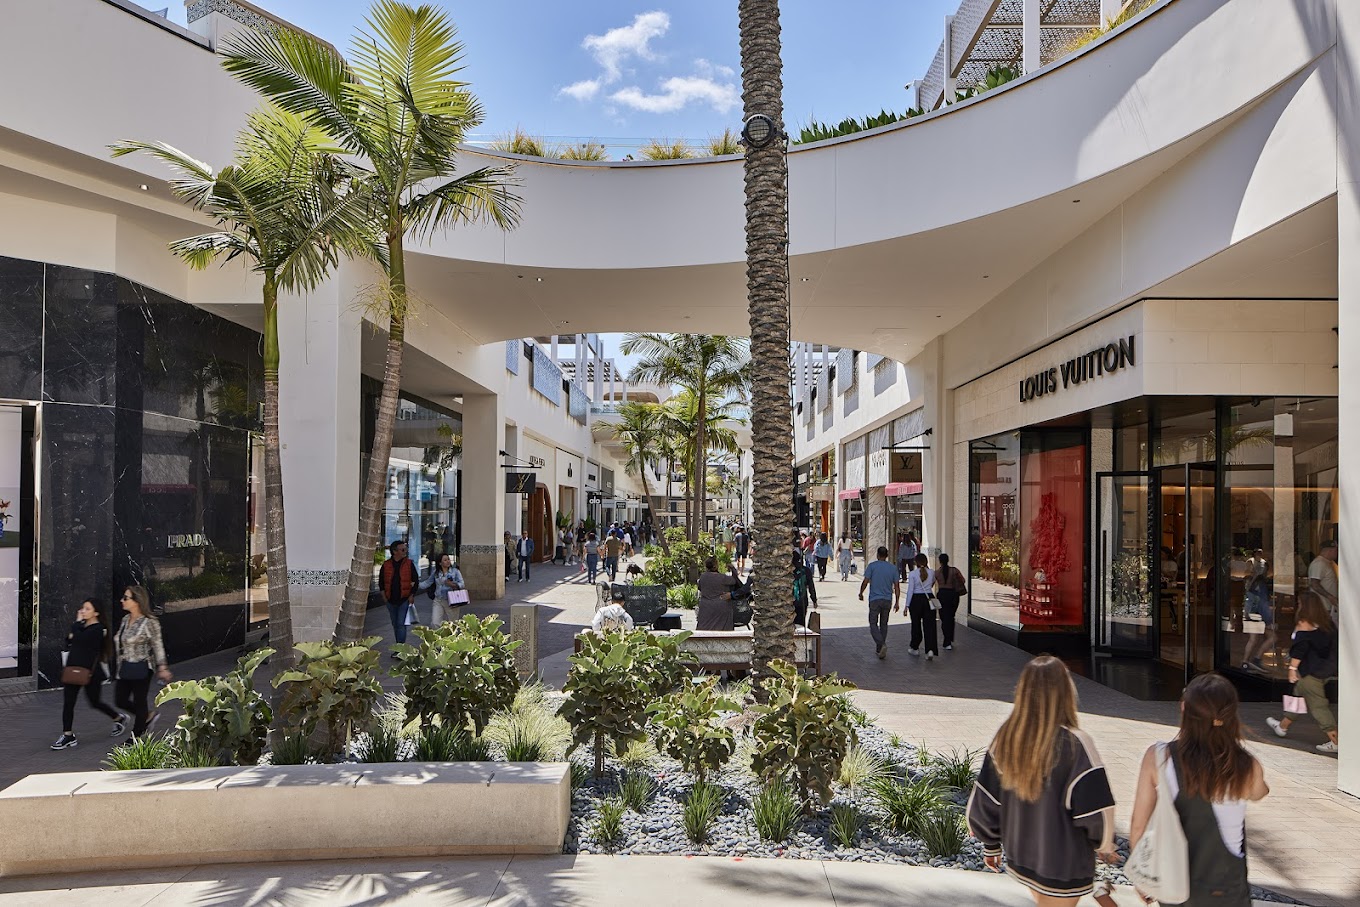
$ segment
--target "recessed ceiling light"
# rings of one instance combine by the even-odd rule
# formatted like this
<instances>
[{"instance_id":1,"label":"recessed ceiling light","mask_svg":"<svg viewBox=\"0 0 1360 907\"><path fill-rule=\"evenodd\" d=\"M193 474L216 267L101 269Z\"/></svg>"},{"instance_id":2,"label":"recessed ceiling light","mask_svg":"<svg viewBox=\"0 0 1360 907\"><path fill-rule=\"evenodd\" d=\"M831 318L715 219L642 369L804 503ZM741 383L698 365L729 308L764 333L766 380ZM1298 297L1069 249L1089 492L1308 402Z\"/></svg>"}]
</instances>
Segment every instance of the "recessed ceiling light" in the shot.
<instances>
[{"instance_id":1,"label":"recessed ceiling light","mask_svg":"<svg viewBox=\"0 0 1360 907\"><path fill-rule=\"evenodd\" d=\"M809 277L802 277L801 279L800 277L800 282L805 283L811 282Z\"/></svg>"},{"instance_id":2,"label":"recessed ceiling light","mask_svg":"<svg viewBox=\"0 0 1360 907\"><path fill-rule=\"evenodd\" d=\"M1076 204L1081 202L1081 199L1074 199L1073 198L1072 203Z\"/></svg>"},{"instance_id":3,"label":"recessed ceiling light","mask_svg":"<svg viewBox=\"0 0 1360 907\"><path fill-rule=\"evenodd\" d=\"M149 188L147 184L141 184L139 188L143 191L148 191Z\"/></svg>"},{"instance_id":4,"label":"recessed ceiling light","mask_svg":"<svg viewBox=\"0 0 1360 907\"><path fill-rule=\"evenodd\" d=\"M540 277L535 279L537 283L542 283L543 281L544 280Z\"/></svg>"},{"instance_id":5,"label":"recessed ceiling light","mask_svg":"<svg viewBox=\"0 0 1360 907\"><path fill-rule=\"evenodd\" d=\"M991 275L984 274L983 276L982 274L982 279L989 279L989 276Z\"/></svg>"}]
</instances>

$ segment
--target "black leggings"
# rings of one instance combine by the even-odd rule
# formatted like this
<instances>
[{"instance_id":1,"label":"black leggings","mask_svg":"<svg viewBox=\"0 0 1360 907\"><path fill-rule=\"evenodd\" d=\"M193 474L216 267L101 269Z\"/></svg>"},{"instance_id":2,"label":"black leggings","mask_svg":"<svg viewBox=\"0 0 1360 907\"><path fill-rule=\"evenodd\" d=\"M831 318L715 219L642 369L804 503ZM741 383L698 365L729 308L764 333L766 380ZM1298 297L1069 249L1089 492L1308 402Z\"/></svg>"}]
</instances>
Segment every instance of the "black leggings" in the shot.
<instances>
[{"instance_id":1,"label":"black leggings","mask_svg":"<svg viewBox=\"0 0 1360 907\"><path fill-rule=\"evenodd\" d=\"M140 680L117 679L115 686L115 699L116 705L134 716L133 736L140 736L145 732L149 718L149 712L147 700L152 678L148 677Z\"/></svg>"},{"instance_id":2,"label":"black leggings","mask_svg":"<svg viewBox=\"0 0 1360 907\"><path fill-rule=\"evenodd\" d=\"M83 688L88 704L94 709L102 712L114 721L120 717L117 711L102 701L101 692L104 675L100 672L92 676L88 684L84 686L64 684L64 697L62 718L64 732L73 732L75 705Z\"/></svg>"}]
</instances>

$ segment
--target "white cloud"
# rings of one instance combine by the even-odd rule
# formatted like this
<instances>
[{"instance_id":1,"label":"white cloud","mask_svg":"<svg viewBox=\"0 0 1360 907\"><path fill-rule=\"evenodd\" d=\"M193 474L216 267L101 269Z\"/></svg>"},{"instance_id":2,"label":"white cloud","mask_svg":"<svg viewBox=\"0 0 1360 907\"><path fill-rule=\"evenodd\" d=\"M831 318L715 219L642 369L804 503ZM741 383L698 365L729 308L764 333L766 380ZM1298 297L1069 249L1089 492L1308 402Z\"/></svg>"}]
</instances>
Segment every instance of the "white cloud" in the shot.
<instances>
[{"instance_id":1,"label":"white cloud","mask_svg":"<svg viewBox=\"0 0 1360 907\"><path fill-rule=\"evenodd\" d=\"M588 35L580 45L591 54L604 71L604 80L606 84L617 81L622 76L622 64L633 56L652 61L656 57L650 47L651 40L663 36L670 27L670 16L662 11L653 11L636 15L631 25L611 29L602 35Z\"/></svg>"},{"instance_id":2,"label":"white cloud","mask_svg":"<svg viewBox=\"0 0 1360 907\"><path fill-rule=\"evenodd\" d=\"M591 100L596 96L601 86L600 79L590 79L577 82L560 89L560 93L567 95L581 101Z\"/></svg>"},{"instance_id":3,"label":"white cloud","mask_svg":"<svg viewBox=\"0 0 1360 907\"><path fill-rule=\"evenodd\" d=\"M696 72L701 76L713 79L730 79L736 75L735 70L731 67L712 63L706 59L700 58L695 60L694 64Z\"/></svg>"},{"instance_id":4,"label":"white cloud","mask_svg":"<svg viewBox=\"0 0 1360 907\"><path fill-rule=\"evenodd\" d=\"M699 76L669 77L660 83L660 93L650 94L635 86L626 87L610 95L611 100L636 110L652 113L672 113L680 110L692 102L706 103L717 112L724 113L741 104L739 92L734 84L717 82L712 79Z\"/></svg>"}]
</instances>

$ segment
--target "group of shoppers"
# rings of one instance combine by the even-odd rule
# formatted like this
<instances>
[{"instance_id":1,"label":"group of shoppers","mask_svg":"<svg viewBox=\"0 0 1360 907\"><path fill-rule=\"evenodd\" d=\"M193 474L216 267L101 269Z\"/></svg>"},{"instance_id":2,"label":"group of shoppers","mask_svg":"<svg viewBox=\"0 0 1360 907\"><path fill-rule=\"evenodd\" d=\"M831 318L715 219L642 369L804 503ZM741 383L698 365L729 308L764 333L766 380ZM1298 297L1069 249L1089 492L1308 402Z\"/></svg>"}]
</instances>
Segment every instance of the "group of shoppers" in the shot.
<instances>
[{"instance_id":1,"label":"group of shoppers","mask_svg":"<svg viewBox=\"0 0 1360 907\"><path fill-rule=\"evenodd\" d=\"M171 681L159 620L152 614L148 592L141 585L125 588L120 601L123 617L115 630L104 602L93 598L83 601L65 640L63 676L63 734L50 746L54 751L74 747L79 743L74 728L75 707L82 690L90 707L106 715L112 722L110 737L121 737L126 731L130 712L134 739L146 733L154 719L148 701L152 680L157 677L164 682ZM102 685L112 677L115 684L115 702L121 712L103 703L101 695Z\"/></svg>"},{"instance_id":2,"label":"group of shoppers","mask_svg":"<svg viewBox=\"0 0 1360 907\"><path fill-rule=\"evenodd\" d=\"M1111 903L1108 890L1095 889L1095 860L1118 863L1114 842L1114 799L1107 774L1091 736L1079 728L1077 692L1066 666L1053 656L1039 656L1025 665L1015 689L1012 711L989 745L966 808L969 831L983 843L985 864L994 872L1004 870L1029 889L1038 905L1073 904L1094 891L1102 903ZM1171 799L1187 842L1189 897L1181 905L1247 907L1251 902L1245 855L1246 803L1264 798L1269 792L1260 763L1244 748L1236 688L1220 674L1204 674L1189 682L1182 695L1179 731L1172 740L1155 744L1146 751L1140 768L1128 843L1135 854L1160 796Z\"/></svg>"},{"instance_id":3,"label":"group of shoppers","mask_svg":"<svg viewBox=\"0 0 1360 907\"><path fill-rule=\"evenodd\" d=\"M424 577L413 559L409 557L408 544L403 540L396 540L389 545L390 556L379 569L379 588L387 605L393 628L395 642L402 643L406 642L408 625L419 622L415 607L418 596L423 594L431 600L430 625L438 625L454 618L448 593L467 589L465 579L449 553L435 556Z\"/></svg>"},{"instance_id":4,"label":"group of shoppers","mask_svg":"<svg viewBox=\"0 0 1360 907\"><path fill-rule=\"evenodd\" d=\"M951 566L947 553L938 555L939 570L930 570L928 557L918 552L912 559L911 570L905 575L907 611L911 626L908 654L919 656L924 645L926 661L933 660L939 653L936 619L937 611L946 650L952 650L955 638L955 622L961 596L967 595L967 582L961 571ZM868 591L869 626L877 657L884 660L887 653L887 636L889 615L900 610L902 594L900 568L889 562L889 550L885 545L877 548L877 559L866 567L858 597L863 602Z\"/></svg>"}]
</instances>

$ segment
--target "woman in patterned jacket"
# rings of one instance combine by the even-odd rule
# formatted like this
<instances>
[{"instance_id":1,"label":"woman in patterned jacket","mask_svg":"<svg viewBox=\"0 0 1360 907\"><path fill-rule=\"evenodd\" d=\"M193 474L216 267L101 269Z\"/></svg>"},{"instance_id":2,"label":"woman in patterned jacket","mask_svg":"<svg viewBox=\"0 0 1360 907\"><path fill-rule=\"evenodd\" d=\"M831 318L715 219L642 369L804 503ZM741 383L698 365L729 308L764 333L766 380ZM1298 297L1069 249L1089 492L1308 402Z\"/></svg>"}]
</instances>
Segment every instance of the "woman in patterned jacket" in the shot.
<instances>
[{"instance_id":1,"label":"woman in patterned jacket","mask_svg":"<svg viewBox=\"0 0 1360 907\"><path fill-rule=\"evenodd\" d=\"M134 715L133 737L141 737L148 729L150 710L147 702L153 674L168 683L173 678L168 668L159 621L151 613L149 594L142 586L130 586L123 592L121 603L125 614L116 637L116 659L118 663L115 700L118 707Z\"/></svg>"}]
</instances>

